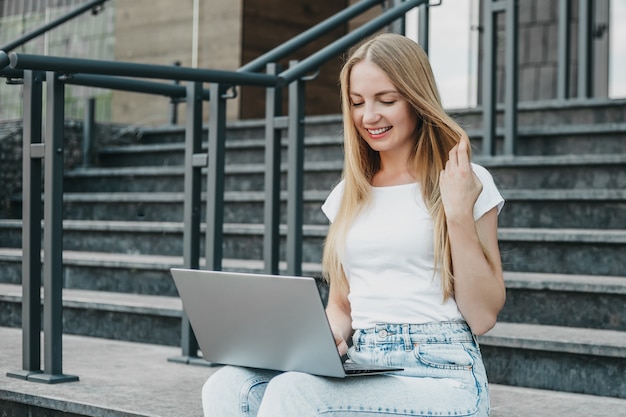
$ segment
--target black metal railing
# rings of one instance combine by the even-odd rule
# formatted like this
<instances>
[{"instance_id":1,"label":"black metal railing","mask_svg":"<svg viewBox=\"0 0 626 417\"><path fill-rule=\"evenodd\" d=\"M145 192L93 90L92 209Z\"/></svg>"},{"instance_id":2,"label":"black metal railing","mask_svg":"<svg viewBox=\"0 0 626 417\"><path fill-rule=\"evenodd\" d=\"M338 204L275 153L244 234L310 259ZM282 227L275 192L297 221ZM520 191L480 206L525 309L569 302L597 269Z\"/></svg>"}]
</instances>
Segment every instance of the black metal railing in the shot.
<instances>
[{"instance_id":1,"label":"black metal railing","mask_svg":"<svg viewBox=\"0 0 626 417\"><path fill-rule=\"evenodd\" d=\"M163 95L178 99L185 97L187 106L184 221L185 225L183 262L185 267L199 268L200 204L200 181L202 170L206 169L208 203L206 212L206 268L220 270L222 260L223 198L225 130L227 90L233 86L255 85L268 88L268 97L276 97L281 89L289 84L289 108L286 126L289 134L288 217L288 273L301 274L302 216L304 129L304 84L307 79L306 74L370 34L381 29L390 22L403 16L406 11L426 0L409 0L386 10L377 18L300 63L293 61L288 69L278 74L268 65L268 75L244 70L235 72L192 68L56 57L11 53L9 57L11 71L22 70L28 99L24 103L24 125L29 127L24 134L24 172L29 171L29 182L24 184L23 239L24 287L24 300L31 300L30 308L25 308L24 327L29 337L23 348L24 357L29 359L22 371L14 372L11 376L52 383L76 380L75 376L63 375L61 342L62 328L62 252L63 244L62 209L63 137L64 116L63 112L64 86L73 83ZM44 159L46 172L44 179L43 282L37 267L42 265L39 245L41 214L34 206L41 189L36 173L41 170ZM34 312L41 301L37 290L42 282L44 287L44 304L43 327L46 336L44 346L44 370L40 371L38 330L41 325ZM202 117L200 102L210 98L209 149L205 154L200 152ZM197 358L197 344L187 323L183 323L182 337L183 361L190 362ZM276 59L311 41L322 33L312 31L287 48L263 59ZM47 87L45 139L41 143L41 122L42 118L41 85L45 80ZM129 77L187 81L187 87L136 80ZM266 162L269 171L275 172L281 161L274 159ZM278 222L267 229L271 236L277 236ZM346 21L354 16L355 8L343 16ZM278 204L272 207L272 218L277 218ZM272 195L279 195L273 185L267 192ZM209 91L202 90L202 83L210 83ZM275 144L276 134L273 130L270 140ZM272 111L272 121L278 115ZM368 5L380 4L371 0ZM270 245L277 247L277 240Z\"/></svg>"},{"instance_id":2,"label":"black metal railing","mask_svg":"<svg viewBox=\"0 0 626 417\"><path fill-rule=\"evenodd\" d=\"M8 52L12 51L16 48L23 45L31 40L44 34L89 11L93 14L99 13L104 4L107 0L93 0L87 2L73 10L23 35L12 41L0 46L0 51ZM0 60L0 69L9 64Z\"/></svg>"}]
</instances>

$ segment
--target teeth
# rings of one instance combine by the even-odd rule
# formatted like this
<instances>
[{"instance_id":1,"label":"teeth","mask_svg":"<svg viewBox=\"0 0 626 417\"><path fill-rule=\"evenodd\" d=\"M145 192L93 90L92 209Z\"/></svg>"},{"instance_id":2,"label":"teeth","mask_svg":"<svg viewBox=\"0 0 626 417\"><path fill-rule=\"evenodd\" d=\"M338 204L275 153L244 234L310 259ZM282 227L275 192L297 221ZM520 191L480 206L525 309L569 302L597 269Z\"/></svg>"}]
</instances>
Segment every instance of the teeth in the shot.
<instances>
[{"instance_id":1,"label":"teeth","mask_svg":"<svg viewBox=\"0 0 626 417\"><path fill-rule=\"evenodd\" d=\"M391 127L385 127L377 129L371 130L373 129L368 129L370 133L375 135L384 133L385 132L389 130L390 130Z\"/></svg>"}]
</instances>

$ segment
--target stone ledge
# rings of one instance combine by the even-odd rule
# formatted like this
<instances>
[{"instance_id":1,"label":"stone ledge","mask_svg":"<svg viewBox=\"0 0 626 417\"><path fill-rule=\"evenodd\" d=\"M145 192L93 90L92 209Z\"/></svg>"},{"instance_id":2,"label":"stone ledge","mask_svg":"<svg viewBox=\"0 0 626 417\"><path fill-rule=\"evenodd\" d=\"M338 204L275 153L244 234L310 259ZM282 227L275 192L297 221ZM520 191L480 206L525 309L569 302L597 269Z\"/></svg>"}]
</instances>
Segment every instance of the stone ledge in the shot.
<instances>
[{"instance_id":1,"label":"stone ledge","mask_svg":"<svg viewBox=\"0 0 626 417\"><path fill-rule=\"evenodd\" d=\"M626 359L626 332L609 330L602 330L582 328L499 322L490 332L478 338L481 344L492 346L569 353L587 355L612 357Z\"/></svg>"}]
</instances>

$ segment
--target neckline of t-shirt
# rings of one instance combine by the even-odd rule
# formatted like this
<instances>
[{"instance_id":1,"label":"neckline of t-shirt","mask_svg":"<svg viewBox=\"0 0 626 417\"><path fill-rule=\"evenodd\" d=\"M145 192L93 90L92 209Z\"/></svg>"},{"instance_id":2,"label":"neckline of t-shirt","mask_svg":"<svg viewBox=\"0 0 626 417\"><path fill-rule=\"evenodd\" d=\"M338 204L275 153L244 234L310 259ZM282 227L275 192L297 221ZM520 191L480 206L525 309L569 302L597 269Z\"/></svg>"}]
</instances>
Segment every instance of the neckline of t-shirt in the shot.
<instances>
[{"instance_id":1,"label":"neckline of t-shirt","mask_svg":"<svg viewBox=\"0 0 626 417\"><path fill-rule=\"evenodd\" d=\"M416 182L412 182L410 183L393 185L383 186L372 186L372 189L377 190L389 190L398 189L404 187L409 187L416 186L419 184Z\"/></svg>"}]
</instances>

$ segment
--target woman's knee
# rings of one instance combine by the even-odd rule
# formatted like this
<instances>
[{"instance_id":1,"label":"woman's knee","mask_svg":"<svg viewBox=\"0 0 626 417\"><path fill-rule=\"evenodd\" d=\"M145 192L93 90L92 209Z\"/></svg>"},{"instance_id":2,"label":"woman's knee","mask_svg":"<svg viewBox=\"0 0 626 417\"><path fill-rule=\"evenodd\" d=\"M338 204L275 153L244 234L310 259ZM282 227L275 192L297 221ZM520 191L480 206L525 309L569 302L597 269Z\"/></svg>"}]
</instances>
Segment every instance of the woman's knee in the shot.
<instances>
[{"instance_id":1,"label":"woman's knee","mask_svg":"<svg viewBox=\"0 0 626 417\"><path fill-rule=\"evenodd\" d=\"M315 415L325 391L320 385L320 378L308 374L296 372L287 372L273 378L267 385L262 405L259 411L259 417L281 415L279 416L296 415L300 415L304 416Z\"/></svg>"},{"instance_id":2,"label":"woman's knee","mask_svg":"<svg viewBox=\"0 0 626 417\"><path fill-rule=\"evenodd\" d=\"M202 390L202 402L205 416L241 416L254 415L262 399L267 383L276 373L272 372L229 366L225 366L214 373L204 384Z\"/></svg>"}]
</instances>

